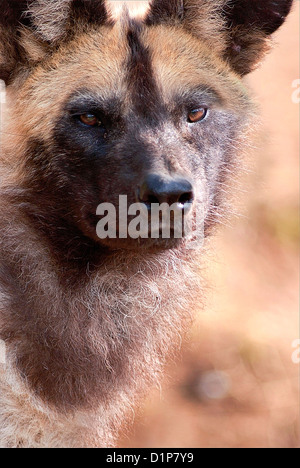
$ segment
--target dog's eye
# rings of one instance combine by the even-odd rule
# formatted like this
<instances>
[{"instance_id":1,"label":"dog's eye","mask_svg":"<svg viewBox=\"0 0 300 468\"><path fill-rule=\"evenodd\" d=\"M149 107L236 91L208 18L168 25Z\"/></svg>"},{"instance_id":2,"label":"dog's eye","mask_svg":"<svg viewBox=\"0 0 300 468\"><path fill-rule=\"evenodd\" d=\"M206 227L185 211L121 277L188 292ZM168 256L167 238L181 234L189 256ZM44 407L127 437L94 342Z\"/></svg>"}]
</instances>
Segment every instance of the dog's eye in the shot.
<instances>
[{"instance_id":1,"label":"dog's eye","mask_svg":"<svg viewBox=\"0 0 300 468\"><path fill-rule=\"evenodd\" d=\"M91 127L101 126L101 122L97 117L97 116L91 113L87 113L79 116L80 121L84 124Z\"/></svg>"},{"instance_id":2,"label":"dog's eye","mask_svg":"<svg viewBox=\"0 0 300 468\"><path fill-rule=\"evenodd\" d=\"M207 115L208 111L208 109L204 107L200 107L202 108L195 109L188 113L188 122L191 123L196 123L201 121L204 120Z\"/></svg>"}]
</instances>

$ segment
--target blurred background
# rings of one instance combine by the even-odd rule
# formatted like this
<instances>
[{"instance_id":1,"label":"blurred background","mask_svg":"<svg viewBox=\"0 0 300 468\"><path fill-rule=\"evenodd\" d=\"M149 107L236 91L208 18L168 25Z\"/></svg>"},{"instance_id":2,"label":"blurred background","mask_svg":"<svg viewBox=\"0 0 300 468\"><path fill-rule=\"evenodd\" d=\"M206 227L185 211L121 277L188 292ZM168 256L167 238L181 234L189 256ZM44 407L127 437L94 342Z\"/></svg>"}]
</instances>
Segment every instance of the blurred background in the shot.
<instances>
[{"instance_id":1,"label":"blurred background","mask_svg":"<svg viewBox=\"0 0 300 468\"><path fill-rule=\"evenodd\" d=\"M125 431L119 442L119 447L171 447L244 448L248 447L285 448L299 447L299 350L299 311L299 80L299 2L296 0L293 12L288 21L275 36L275 48L259 69L246 79L261 112L261 125L253 142L256 149L251 153L250 171L241 182L243 190L238 190L236 200L241 217L230 221L229 226L222 227L210 242L205 281L208 285L205 294L205 310L199 309L195 325L187 341L182 345L181 358L167 367L165 380L159 390L153 390L143 408L136 414L133 428ZM140 4L145 2L127 2Z\"/></svg>"}]
</instances>

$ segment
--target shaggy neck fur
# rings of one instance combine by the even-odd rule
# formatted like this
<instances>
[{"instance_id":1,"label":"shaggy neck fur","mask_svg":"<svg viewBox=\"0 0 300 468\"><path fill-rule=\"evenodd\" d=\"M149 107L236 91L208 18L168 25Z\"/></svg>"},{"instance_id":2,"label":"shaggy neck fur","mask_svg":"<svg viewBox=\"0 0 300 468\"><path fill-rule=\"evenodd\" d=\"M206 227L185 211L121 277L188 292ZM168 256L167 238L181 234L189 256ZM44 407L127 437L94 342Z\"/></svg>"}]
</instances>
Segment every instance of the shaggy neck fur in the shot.
<instances>
[{"instance_id":1,"label":"shaggy neck fur","mask_svg":"<svg viewBox=\"0 0 300 468\"><path fill-rule=\"evenodd\" d=\"M86 268L84 280L74 288L74 280L70 278L71 288L61 282L48 245L41 236L30 227L21 209L5 201L6 197L1 194L1 212L5 213L0 225L1 239L0 301L1 331L0 338L5 340L7 348L7 366L0 379L1 390L0 407L0 446L33 446L47 444L62 445L76 444L80 439L75 437L76 430L84 431L85 426L94 427L79 444L111 444L116 427L138 395L154 382L158 381L164 357L170 349L178 344L179 331L189 320L192 306L191 293L196 297L195 289L199 288L195 269L196 262L186 252L174 251L146 255L120 251L111 254L91 272ZM13 432L11 421L17 406L22 413ZM71 434L62 435L58 427L70 427ZM14 229L9 229L9 219L14 219ZM32 418L35 422L33 429L28 423ZM52 414L50 424L47 417L49 410ZM18 440L24 432L24 440Z\"/></svg>"}]
</instances>

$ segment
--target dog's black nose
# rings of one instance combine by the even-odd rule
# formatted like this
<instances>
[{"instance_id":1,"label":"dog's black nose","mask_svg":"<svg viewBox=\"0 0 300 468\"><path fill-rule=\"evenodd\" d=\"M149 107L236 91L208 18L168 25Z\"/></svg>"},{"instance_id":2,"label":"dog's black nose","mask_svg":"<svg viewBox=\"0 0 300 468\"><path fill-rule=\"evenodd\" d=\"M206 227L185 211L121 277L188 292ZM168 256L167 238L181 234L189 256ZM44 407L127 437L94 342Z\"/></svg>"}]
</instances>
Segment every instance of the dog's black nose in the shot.
<instances>
[{"instance_id":1,"label":"dog's black nose","mask_svg":"<svg viewBox=\"0 0 300 468\"><path fill-rule=\"evenodd\" d=\"M192 184L187 179L176 177L164 176L157 174L148 174L139 189L138 197L140 202L145 203L150 210L152 202L160 204L165 203L172 205L177 203L178 208L184 209L191 205L194 199L194 192Z\"/></svg>"}]
</instances>

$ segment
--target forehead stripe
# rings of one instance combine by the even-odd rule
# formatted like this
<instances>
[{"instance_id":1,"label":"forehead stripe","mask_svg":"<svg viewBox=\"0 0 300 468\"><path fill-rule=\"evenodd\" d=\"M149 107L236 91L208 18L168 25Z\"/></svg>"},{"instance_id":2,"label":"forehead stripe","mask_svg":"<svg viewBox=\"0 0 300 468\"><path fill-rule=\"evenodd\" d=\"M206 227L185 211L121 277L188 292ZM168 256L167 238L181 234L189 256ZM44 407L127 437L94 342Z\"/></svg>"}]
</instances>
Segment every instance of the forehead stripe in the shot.
<instances>
[{"instance_id":1,"label":"forehead stripe","mask_svg":"<svg viewBox=\"0 0 300 468\"><path fill-rule=\"evenodd\" d=\"M138 113L145 118L150 117L150 114L154 115L160 100L159 93L153 74L151 53L147 47L142 44L141 39L141 26L137 23L131 21L127 34L127 38L130 51L130 57L128 63L128 80L129 88L131 91L133 103Z\"/></svg>"}]
</instances>

